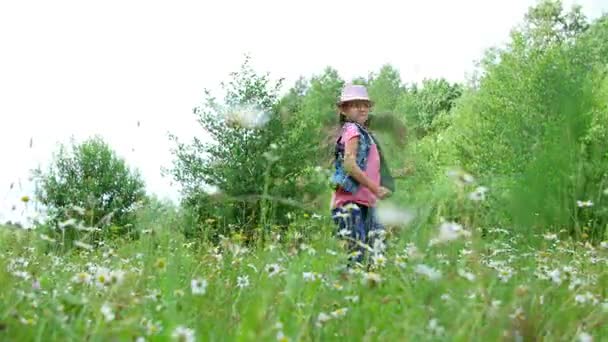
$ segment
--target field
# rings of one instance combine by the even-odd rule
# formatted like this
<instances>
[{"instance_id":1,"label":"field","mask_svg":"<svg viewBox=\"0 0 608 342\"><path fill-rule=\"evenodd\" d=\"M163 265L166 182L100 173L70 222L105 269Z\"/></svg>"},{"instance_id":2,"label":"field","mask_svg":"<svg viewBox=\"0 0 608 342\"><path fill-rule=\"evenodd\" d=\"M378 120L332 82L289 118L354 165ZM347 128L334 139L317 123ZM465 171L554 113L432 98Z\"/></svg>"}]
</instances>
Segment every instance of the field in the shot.
<instances>
[{"instance_id":1,"label":"field","mask_svg":"<svg viewBox=\"0 0 608 342\"><path fill-rule=\"evenodd\" d=\"M537 237L543 248L532 248L526 240L497 227L483 237L476 231L451 236L437 235L431 245L427 235L441 232L429 228L429 234L418 234L407 227L387 235L385 253L374 253L368 267L346 268L347 253L323 217L305 217L285 236L276 235L266 245L249 248L240 243L238 235L215 246L197 244L173 233L169 227L155 227L138 241L95 246L84 245L76 251L65 254L48 254L44 252L49 243L35 231L2 229L0 243L0 339L10 341L51 341L84 340L93 341L236 340L249 341L366 340L484 341L507 340L590 341L608 340L608 302L605 295L608 284L608 247L563 241L555 234Z\"/></svg>"}]
</instances>

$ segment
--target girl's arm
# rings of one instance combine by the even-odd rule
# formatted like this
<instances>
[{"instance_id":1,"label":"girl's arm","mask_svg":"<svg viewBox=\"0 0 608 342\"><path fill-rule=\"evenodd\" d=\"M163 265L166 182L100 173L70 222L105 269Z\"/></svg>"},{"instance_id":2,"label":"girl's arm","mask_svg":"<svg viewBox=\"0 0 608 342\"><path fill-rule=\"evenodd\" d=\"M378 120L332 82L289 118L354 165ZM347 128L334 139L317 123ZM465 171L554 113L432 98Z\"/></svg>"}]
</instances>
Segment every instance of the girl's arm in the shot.
<instances>
[{"instance_id":1,"label":"girl's arm","mask_svg":"<svg viewBox=\"0 0 608 342\"><path fill-rule=\"evenodd\" d=\"M379 197L380 187L378 184L374 184L361 169L356 162L356 152L358 148L359 137L355 137L346 142L345 146L345 150L344 165L346 172L356 180L360 184L368 188L375 194Z\"/></svg>"}]
</instances>

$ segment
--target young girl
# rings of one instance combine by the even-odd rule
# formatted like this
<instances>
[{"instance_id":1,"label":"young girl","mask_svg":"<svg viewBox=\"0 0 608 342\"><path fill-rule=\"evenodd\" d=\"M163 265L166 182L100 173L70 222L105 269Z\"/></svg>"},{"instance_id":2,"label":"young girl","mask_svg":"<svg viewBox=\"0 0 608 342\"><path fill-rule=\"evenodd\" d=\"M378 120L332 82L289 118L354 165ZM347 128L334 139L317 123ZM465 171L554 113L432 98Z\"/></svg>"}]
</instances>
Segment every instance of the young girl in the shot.
<instances>
[{"instance_id":1,"label":"young girl","mask_svg":"<svg viewBox=\"0 0 608 342\"><path fill-rule=\"evenodd\" d=\"M358 85L346 85L337 104L339 109L341 129L340 136L336 139L335 158L335 171L332 177L332 183L335 187L332 200L332 216L338 227L338 235L348 238L351 255L351 261L362 262L365 254L366 246L373 247L372 236L381 226L377 220L374 210L378 199L384 199L392 192L381 184L381 158L376 141L369 132L366 125L372 103L364 86Z\"/></svg>"}]
</instances>

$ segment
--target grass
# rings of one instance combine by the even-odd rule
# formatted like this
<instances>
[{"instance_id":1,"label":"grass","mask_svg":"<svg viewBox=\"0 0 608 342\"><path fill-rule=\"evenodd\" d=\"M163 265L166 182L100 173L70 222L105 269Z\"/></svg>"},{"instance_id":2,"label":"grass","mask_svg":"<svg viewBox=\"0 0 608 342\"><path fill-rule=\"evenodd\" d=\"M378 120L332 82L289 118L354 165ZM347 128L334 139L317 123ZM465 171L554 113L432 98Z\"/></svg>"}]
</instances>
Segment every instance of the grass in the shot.
<instances>
[{"instance_id":1,"label":"grass","mask_svg":"<svg viewBox=\"0 0 608 342\"><path fill-rule=\"evenodd\" d=\"M429 238L436 234L436 227L404 228L389 235L387 251L367 269L344 270L346 254L325 218L301 218L286 234L277 235L265 247L247 248L236 239L226 239L216 246L186 240L170 226L159 227L134 242L108 242L91 250L78 249L66 254L51 253L37 231L24 231L4 228L0 229L0 340L15 341L131 341L142 337L147 341L162 341L175 339L208 341L229 340L245 341L276 340L309 341L314 340L463 341L530 340L575 341L592 335L594 341L608 341L608 301L605 296L608 285L608 248L561 239L559 235L538 236L538 243L501 229L492 229L484 239L476 230L470 236L429 247Z\"/></svg>"}]
</instances>

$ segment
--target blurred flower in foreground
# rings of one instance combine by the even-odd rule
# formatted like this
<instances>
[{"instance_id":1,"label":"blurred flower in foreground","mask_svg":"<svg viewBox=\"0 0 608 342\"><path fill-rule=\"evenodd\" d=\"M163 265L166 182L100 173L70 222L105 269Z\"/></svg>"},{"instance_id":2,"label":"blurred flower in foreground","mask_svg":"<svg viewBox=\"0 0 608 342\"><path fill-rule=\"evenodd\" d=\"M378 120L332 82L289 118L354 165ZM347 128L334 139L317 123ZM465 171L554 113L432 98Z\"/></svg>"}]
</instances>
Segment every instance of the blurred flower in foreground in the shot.
<instances>
[{"instance_id":1,"label":"blurred flower in foreground","mask_svg":"<svg viewBox=\"0 0 608 342\"><path fill-rule=\"evenodd\" d=\"M268 113L265 112L253 106L249 105L250 106L243 106L232 108L226 111L225 116L226 121L229 126L243 127L244 128L251 129L258 128L265 125L270 119Z\"/></svg>"},{"instance_id":2,"label":"blurred flower in foreground","mask_svg":"<svg viewBox=\"0 0 608 342\"><path fill-rule=\"evenodd\" d=\"M401 225L405 225L409 223L415 217L412 213L407 210L398 207L392 204L379 204L376 211L378 220L384 225L390 225L394 226Z\"/></svg>"},{"instance_id":3,"label":"blurred flower in foreground","mask_svg":"<svg viewBox=\"0 0 608 342\"><path fill-rule=\"evenodd\" d=\"M438 236L430 241L430 245L434 245L443 243L455 240L461 237L470 237L470 232L463 229L462 225L454 222L443 222L439 228L439 232Z\"/></svg>"}]
</instances>

